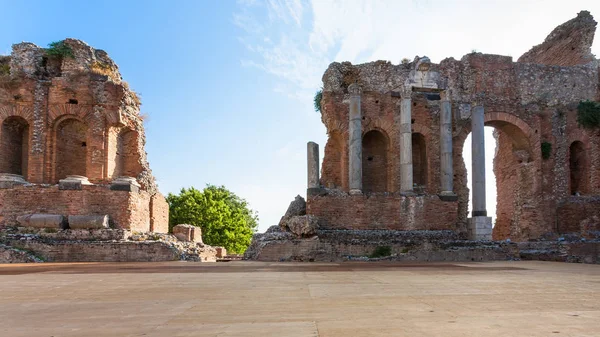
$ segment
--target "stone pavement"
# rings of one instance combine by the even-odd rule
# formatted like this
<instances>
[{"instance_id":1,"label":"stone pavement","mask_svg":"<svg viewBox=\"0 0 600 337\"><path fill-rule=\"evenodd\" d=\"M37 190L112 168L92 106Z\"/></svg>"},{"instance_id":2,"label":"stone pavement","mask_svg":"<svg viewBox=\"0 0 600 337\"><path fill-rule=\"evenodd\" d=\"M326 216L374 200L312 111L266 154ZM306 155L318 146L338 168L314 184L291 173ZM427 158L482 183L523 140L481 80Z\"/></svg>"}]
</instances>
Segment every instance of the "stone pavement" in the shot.
<instances>
[{"instance_id":1,"label":"stone pavement","mask_svg":"<svg viewBox=\"0 0 600 337\"><path fill-rule=\"evenodd\" d=\"M600 265L539 262L501 262L460 264L442 263L417 264L403 263L269 263L240 261L227 263L205 264L184 262L146 263L92 263L0 265L0 336L97 336L412 336L600 336Z\"/></svg>"}]
</instances>

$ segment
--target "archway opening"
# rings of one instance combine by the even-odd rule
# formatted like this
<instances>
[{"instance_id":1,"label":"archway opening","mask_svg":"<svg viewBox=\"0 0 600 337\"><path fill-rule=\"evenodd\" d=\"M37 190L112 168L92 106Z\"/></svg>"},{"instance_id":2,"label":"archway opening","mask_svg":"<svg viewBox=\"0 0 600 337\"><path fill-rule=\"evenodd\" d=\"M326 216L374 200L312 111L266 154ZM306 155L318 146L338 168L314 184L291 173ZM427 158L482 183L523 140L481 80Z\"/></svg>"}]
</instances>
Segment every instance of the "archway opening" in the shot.
<instances>
[{"instance_id":1,"label":"archway opening","mask_svg":"<svg viewBox=\"0 0 600 337\"><path fill-rule=\"evenodd\" d=\"M4 120L1 127L0 148L0 173L7 173L21 175L27 179L29 142L29 125L26 120L21 117L15 116L11 116Z\"/></svg>"},{"instance_id":2,"label":"archway opening","mask_svg":"<svg viewBox=\"0 0 600 337\"><path fill-rule=\"evenodd\" d=\"M580 141L574 141L569 148L569 158L570 180L570 194L577 196L585 194L588 192L587 187L587 178L588 174L587 169L587 156L584 144Z\"/></svg>"},{"instance_id":3,"label":"archway opening","mask_svg":"<svg viewBox=\"0 0 600 337\"><path fill-rule=\"evenodd\" d=\"M56 137L55 176L56 181L66 178L69 175L77 175L86 176L87 146L87 126L82 122L74 118L70 118L59 123L56 128Z\"/></svg>"},{"instance_id":4,"label":"archway opening","mask_svg":"<svg viewBox=\"0 0 600 337\"><path fill-rule=\"evenodd\" d=\"M412 133L412 148L413 176L413 181L416 190L422 190L426 188L428 181L428 169L427 160L426 143L424 135L420 133Z\"/></svg>"},{"instance_id":5,"label":"archway opening","mask_svg":"<svg viewBox=\"0 0 600 337\"><path fill-rule=\"evenodd\" d=\"M513 124L503 121L496 120L486 122L484 131L485 143L486 200L486 208L488 216L492 217L493 233L493 240L500 240L509 239L516 240L525 240L532 234L529 219L536 218L531 213L537 209L536 186L535 167L532 163L531 149L528 138L523 131ZM468 199L469 197L468 214L472 214L472 197L470 189L472 165L471 150L471 135L469 133L463 146L463 156L467 173Z\"/></svg>"},{"instance_id":6,"label":"archway opening","mask_svg":"<svg viewBox=\"0 0 600 337\"><path fill-rule=\"evenodd\" d=\"M388 139L383 133L377 130L371 130L364 135L362 140L363 182L363 192L384 192L388 190Z\"/></svg>"},{"instance_id":7,"label":"archway opening","mask_svg":"<svg viewBox=\"0 0 600 337\"><path fill-rule=\"evenodd\" d=\"M347 182L346 173L347 167L345 159L345 146L341 134L337 131L330 132L330 134L325 147L325 155L322 164L321 181L323 185L328 188L338 188L343 189Z\"/></svg>"}]
</instances>

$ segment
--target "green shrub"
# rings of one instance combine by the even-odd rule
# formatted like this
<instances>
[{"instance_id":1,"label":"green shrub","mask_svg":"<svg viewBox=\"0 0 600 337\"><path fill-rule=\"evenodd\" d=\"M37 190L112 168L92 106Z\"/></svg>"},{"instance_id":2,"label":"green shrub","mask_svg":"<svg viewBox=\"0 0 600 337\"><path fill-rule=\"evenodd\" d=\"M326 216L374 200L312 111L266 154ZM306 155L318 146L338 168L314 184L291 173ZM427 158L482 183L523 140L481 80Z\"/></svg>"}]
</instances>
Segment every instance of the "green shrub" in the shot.
<instances>
[{"instance_id":1,"label":"green shrub","mask_svg":"<svg viewBox=\"0 0 600 337\"><path fill-rule=\"evenodd\" d=\"M3 64L0 64L0 76L3 76L10 75L10 65L7 63Z\"/></svg>"},{"instance_id":2,"label":"green shrub","mask_svg":"<svg viewBox=\"0 0 600 337\"><path fill-rule=\"evenodd\" d=\"M550 158L551 154L552 147L551 143L545 141L541 143L541 150L542 158L545 159L545 160Z\"/></svg>"},{"instance_id":3,"label":"green shrub","mask_svg":"<svg viewBox=\"0 0 600 337\"><path fill-rule=\"evenodd\" d=\"M64 43L64 41L56 41L48 44L48 48L45 49L45 50L47 56L59 58L63 58L67 57L74 58L74 55L72 50L70 46Z\"/></svg>"},{"instance_id":4,"label":"green shrub","mask_svg":"<svg viewBox=\"0 0 600 337\"><path fill-rule=\"evenodd\" d=\"M321 112L322 91L322 89L319 89L316 93L314 97L314 108L316 112Z\"/></svg>"},{"instance_id":5,"label":"green shrub","mask_svg":"<svg viewBox=\"0 0 600 337\"><path fill-rule=\"evenodd\" d=\"M592 129L600 127L600 103L587 100L589 101L582 101L578 104L577 111L577 121L579 125L585 128Z\"/></svg>"},{"instance_id":6,"label":"green shrub","mask_svg":"<svg viewBox=\"0 0 600 337\"><path fill-rule=\"evenodd\" d=\"M386 257L391 255L391 247L387 246L380 246L376 247L372 254L368 257L372 258L375 258Z\"/></svg>"}]
</instances>

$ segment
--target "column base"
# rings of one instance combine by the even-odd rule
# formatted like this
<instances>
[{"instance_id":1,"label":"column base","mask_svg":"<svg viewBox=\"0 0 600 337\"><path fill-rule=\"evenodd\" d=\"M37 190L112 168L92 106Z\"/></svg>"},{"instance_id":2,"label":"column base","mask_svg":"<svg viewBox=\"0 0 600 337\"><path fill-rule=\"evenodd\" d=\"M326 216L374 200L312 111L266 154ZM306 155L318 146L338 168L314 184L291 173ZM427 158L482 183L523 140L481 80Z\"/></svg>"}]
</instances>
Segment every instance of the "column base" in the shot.
<instances>
[{"instance_id":1,"label":"column base","mask_svg":"<svg viewBox=\"0 0 600 337\"><path fill-rule=\"evenodd\" d=\"M491 217L483 216L475 216L468 219L467 230L468 228L468 236L469 240L480 241L492 241L492 224Z\"/></svg>"},{"instance_id":2,"label":"column base","mask_svg":"<svg viewBox=\"0 0 600 337\"><path fill-rule=\"evenodd\" d=\"M439 193L438 196L442 201L449 201L449 202L458 200L458 196L452 191L443 191Z\"/></svg>"},{"instance_id":3,"label":"column base","mask_svg":"<svg viewBox=\"0 0 600 337\"><path fill-rule=\"evenodd\" d=\"M349 192L350 195L361 195L363 194L361 190L359 189L351 189Z\"/></svg>"},{"instance_id":4,"label":"column base","mask_svg":"<svg viewBox=\"0 0 600 337\"><path fill-rule=\"evenodd\" d=\"M406 191L401 191L400 194L401 196L412 197L410 196L415 196L418 194L416 193L412 190L408 190Z\"/></svg>"}]
</instances>

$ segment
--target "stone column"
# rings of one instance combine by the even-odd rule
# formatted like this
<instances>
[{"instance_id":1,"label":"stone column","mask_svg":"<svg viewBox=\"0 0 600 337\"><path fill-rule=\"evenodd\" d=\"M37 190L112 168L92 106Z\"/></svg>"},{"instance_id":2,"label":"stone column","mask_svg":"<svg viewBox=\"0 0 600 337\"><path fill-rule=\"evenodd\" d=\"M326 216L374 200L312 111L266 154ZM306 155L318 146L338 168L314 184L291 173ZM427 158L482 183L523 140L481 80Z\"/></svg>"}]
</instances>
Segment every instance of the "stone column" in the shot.
<instances>
[{"instance_id":1,"label":"stone column","mask_svg":"<svg viewBox=\"0 0 600 337\"><path fill-rule=\"evenodd\" d=\"M478 99L472 109L471 117L472 135L472 201L473 208L472 216L469 220L468 226L469 236L471 240L492 240L492 227L491 218L487 217L486 204L485 165L484 117L484 109L482 99Z\"/></svg>"},{"instance_id":2,"label":"stone column","mask_svg":"<svg viewBox=\"0 0 600 337\"><path fill-rule=\"evenodd\" d=\"M486 205L485 163L485 152L484 129L484 107L481 105L475 105L472 109L471 123L472 129L472 203L473 207L472 216L487 216Z\"/></svg>"},{"instance_id":3,"label":"stone column","mask_svg":"<svg viewBox=\"0 0 600 337\"><path fill-rule=\"evenodd\" d=\"M448 93L444 92L442 96L440 118L440 158L441 180L441 191L440 196L443 200L445 197L449 201L458 199L453 191L453 166L452 151L453 147L452 138L452 117L451 102Z\"/></svg>"},{"instance_id":4,"label":"stone column","mask_svg":"<svg viewBox=\"0 0 600 337\"><path fill-rule=\"evenodd\" d=\"M413 172L412 153L411 106L412 102L411 100L412 88L405 88L400 95L402 95L400 111L400 167L401 171L400 188L401 192L413 192Z\"/></svg>"},{"instance_id":5,"label":"stone column","mask_svg":"<svg viewBox=\"0 0 600 337\"><path fill-rule=\"evenodd\" d=\"M315 188L320 188L319 177L319 145L313 142L307 142L307 180L308 186L307 184L308 189Z\"/></svg>"},{"instance_id":6,"label":"stone column","mask_svg":"<svg viewBox=\"0 0 600 337\"><path fill-rule=\"evenodd\" d=\"M362 125L361 102L361 87L355 83L349 86L348 89L350 95L349 104L349 170L349 189L351 194L360 194L362 190Z\"/></svg>"}]
</instances>

